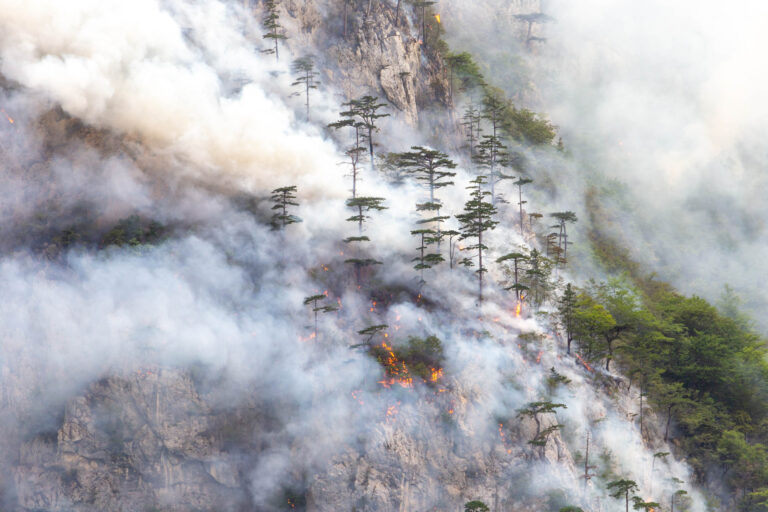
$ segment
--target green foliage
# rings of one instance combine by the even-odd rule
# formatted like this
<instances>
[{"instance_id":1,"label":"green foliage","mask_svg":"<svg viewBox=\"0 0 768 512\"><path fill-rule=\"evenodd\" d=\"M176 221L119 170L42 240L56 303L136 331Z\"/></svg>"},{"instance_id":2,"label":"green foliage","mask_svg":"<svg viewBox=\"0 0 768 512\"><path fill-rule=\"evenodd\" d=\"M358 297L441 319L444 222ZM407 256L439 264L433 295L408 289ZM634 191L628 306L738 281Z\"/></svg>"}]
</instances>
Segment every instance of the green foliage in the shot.
<instances>
[{"instance_id":1,"label":"green foliage","mask_svg":"<svg viewBox=\"0 0 768 512\"><path fill-rule=\"evenodd\" d=\"M395 165L414 177L418 181L423 183L430 190L430 203L440 202L434 196L435 190L455 184L448 180L456 175L455 171L450 173L449 169L453 169L457 166L445 153L420 146L412 146L411 151L393 154Z\"/></svg>"},{"instance_id":2,"label":"green foliage","mask_svg":"<svg viewBox=\"0 0 768 512\"><path fill-rule=\"evenodd\" d=\"M449 53L444 57L449 69L449 84L452 96L454 88L458 91L463 93L473 91L484 84L484 79L479 67L469 52L463 52L459 53Z\"/></svg>"},{"instance_id":3,"label":"green foliage","mask_svg":"<svg viewBox=\"0 0 768 512\"><path fill-rule=\"evenodd\" d=\"M551 144L556 136L556 127L547 120L541 117L537 114L527 109L518 109L513 106L506 112L508 125L512 127L510 130L515 138L521 138L532 144L538 145Z\"/></svg>"},{"instance_id":4,"label":"green foliage","mask_svg":"<svg viewBox=\"0 0 768 512\"><path fill-rule=\"evenodd\" d=\"M264 0L265 14L262 23L267 32L262 36L266 39L271 39L275 46L261 51L264 53L271 54L275 54L277 60L279 60L279 52L278 41L288 39L284 34L284 30L279 20L279 0Z\"/></svg>"},{"instance_id":5,"label":"green foliage","mask_svg":"<svg viewBox=\"0 0 768 512\"><path fill-rule=\"evenodd\" d=\"M550 370L550 373L546 380L548 391L552 393L561 385L567 386L571 381L571 380L557 372L553 366Z\"/></svg>"},{"instance_id":6,"label":"green foliage","mask_svg":"<svg viewBox=\"0 0 768 512\"><path fill-rule=\"evenodd\" d=\"M129 217L121 220L103 236L100 245L101 247L116 246L120 247L127 246L153 245L159 243L165 235L165 228L160 224L154 221L149 221L141 218L137 215L133 215Z\"/></svg>"},{"instance_id":7,"label":"green foliage","mask_svg":"<svg viewBox=\"0 0 768 512\"><path fill-rule=\"evenodd\" d=\"M673 437L675 445L685 453L698 478L704 480L712 467L721 467L725 472L725 481L741 497L745 508L752 503L750 493L762 487L768 479L768 453L764 445L768 440L765 428L768 423L768 371L765 343L749 329L749 323L740 320L737 310L724 315L700 297L683 297L658 281L639 281L639 287L631 286L626 277L591 286L579 294L575 311L577 339L592 343L593 354L605 355L607 349L606 332L617 339L615 361L632 379L639 382L658 411L666 437Z\"/></svg>"},{"instance_id":8,"label":"green foliage","mask_svg":"<svg viewBox=\"0 0 768 512\"><path fill-rule=\"evenodd\" d=\"M437 336L432 335L424 338L414 336L410 336L405 344L400 345L396 344L392 346L372 345L369 352L382 365L389 376L402 376L407 375L420 378L426 383L435 383L437 373L443 366L445 357L442 342ZM392 357L393 353L397 364L393 364Z\"/></svg>"},{"instance_id":9,"label":"green foliage","mask_svg":"<svg viewBox=\"0 0 768 512\"><path fill-rule=\"evenodd\" d=\"M651 501L647 501L637 496L632 497L633 507L634 510L640 510L651 511L660 507L659 503Z\"/></svg>"},{"instance_id":10,"label":"green foliage","mask_svg":"<svg viewBox=\"0 0 768 512\"><path fill-rule=\"evenodd\" d=\"M583 512L583 510L581 507L573 506L567 506L559 509L559 512Z\"/></svg>"},{"instance_id":11,"label":"green foliage","mask_svg":"<svg viewBox=\"0 0 768 512\"><path fill-rule=\"evenodd\" d=\"M624 499L627 510L628 509L630 497L629 494L637 491L638 487L635 481L626 479L620 479L618 480L612 481L607 484L607 488L610 496L619 499Z\"/></svg>"},{"instance_id":12,"label":"green foliage","mask_svg":"<svg viewBox=\"0 0 768 512\"><path fill-rule=\"evenodd\" d=\"M287 225L295 223L302 222L300 218L294 215L288 213L288 206L298 206L296 199L297 186L288 186L276 189L272 191L271 200L274 204L271 209L276 211L271 220L273 228L277 230L284 229Z\"/></svg>"},{"instance_id":13,"label":"green foliage","mask_svg":"<svg viewBox=\"0 0 768 512\"><path fill-rule=\"evenodd\" d=\"M475 243L464 248L465 251L477 251L478 257L478 269L474 272L478 273L479 287L479 300L482 300L482 289L483 275L487 270L483 263L483 251L488 249L483 242L483 236L486 232L494 229L498 223L493 219L497 212L495 207L483 199L490 193L481 189L485 181L484 176L479 176L471 181L471 185L467 187L470 191L470 198L465 205L464 213L455 216L460 223L460 240L471 239L477 239Z\"/></svg>"},{"instance_id":14,"label":"green foliage","mask_svg":"<svg viewBox=\"0 0 768 512\"><path fill-rule=\"evenodd\" d=\"M465 503L464 508L464 512L490 512L490 508L486 504L478 500L474 500L469 502Z\"/></svg>"},{"instance_id":15,"label":"green foliage","mask_svg":"<svg viewBox=\"0 0 768 512\"><path fill-rule=\"evenodd\" d=\"M308 122L310 118L310 90L317 89L320 84L317 80L319 73L315 70L314 57L310 55L296 59L291 66L295 76L294 82L290 85L295 86L300 86L304 89L306 112L306 118Z\"/></svg>"}]
</instances>

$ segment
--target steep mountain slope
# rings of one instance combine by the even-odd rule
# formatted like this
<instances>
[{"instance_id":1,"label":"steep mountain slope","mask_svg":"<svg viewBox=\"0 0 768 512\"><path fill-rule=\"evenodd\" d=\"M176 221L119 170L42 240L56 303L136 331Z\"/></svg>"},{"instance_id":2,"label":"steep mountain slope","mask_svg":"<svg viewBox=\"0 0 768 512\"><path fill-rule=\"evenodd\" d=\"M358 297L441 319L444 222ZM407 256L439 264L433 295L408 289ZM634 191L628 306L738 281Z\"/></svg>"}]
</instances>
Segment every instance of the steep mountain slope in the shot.
<instances>
[{"instance_id":1,"label":"steep mountain slope","mask_svg":"<svg viewBox=\"0 0 768 512\"><path fill-rule=\"evenodd\" d=\"M643 407L644 390L622 374L566 350L566 334L555 310L565 282L578 279L555 254L546 280L529 273L531 299L516 301L510 267L489 263L483 300L478 300L475 270L453 264L414 270L418 229L429 194L418 182L398 176L383 156L425 143L447 152L459 163L454 185L437 189L448 228L454 228L475 172L464 150L460 116L471 95L455 91L436 15L404 2L398 15L394 2L283 1L276 9L287 36L276 59L261 25L268 2L143 2L13 4L1 10L2 108L14 119L0 125L4 202L1 275L7 300L0 304L1 464L0 485L5 509L19 511L176 510L460 510L467 501L482 500L493 510L548 511L575 504L589 511L613 510L622 503L609 497L605 484L620 477L636 481L638 497L667 502L683 484L690 496L675 508L702 512L708 507L677 447L664 441L664 420ZM512 154L537 181L526 206L498 202L500 225L484 239L490 261L512 251L548 250L536 239L534 210L582 209L578 185L561 191L572 165L554 141L536 145L521 131ZM378 161L360 161L360 195L385 198L386 211L370 212L363 232L348 201L350 180L341 166L349 134L327 129L349 101L367 94L380 97L389 115L374 132ZM309 123L292 84L291 59L314 53L323 89L312 91ZM301 222L273 230L270 190L296 184ZM531 37L518 16L540 11L539 2L512 2L500 18L522 37ZM523 109L512 109L516 122L550 126ZM585 240L571 235L577 260L588 252ZM367 236L371 247L357 252L347 240ZM530 101L538 94L532 82L515 101ZM382 261L361 270L349 255ZM504 184L507 198L524 193ZM418 29L430 15L427 38ZM330 308L312 314L319 301ZM446 257L453 242L441 242Z\"/></svg>"}]
</instances>

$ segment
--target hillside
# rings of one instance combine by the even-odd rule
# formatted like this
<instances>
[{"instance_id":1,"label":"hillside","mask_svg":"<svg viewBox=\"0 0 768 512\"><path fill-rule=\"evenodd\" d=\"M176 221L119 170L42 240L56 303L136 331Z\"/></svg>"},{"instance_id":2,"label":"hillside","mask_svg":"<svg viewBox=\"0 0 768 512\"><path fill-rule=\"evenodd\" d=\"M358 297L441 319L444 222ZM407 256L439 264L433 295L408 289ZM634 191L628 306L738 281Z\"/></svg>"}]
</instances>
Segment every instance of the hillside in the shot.
<instances>
[{"instance_id":1,"label":"hillside","mask_svg":"<svg viewBox=\"0 0 768 512\"><path fill-rule=\"evenodd\" d=\"M655 258L639 255L670 250L642 228L653 218L642 213L634 187L605 170L589 115L574 123L575 99L561 84L562 34L571 30L571 9L534 0L477 3L365 0L144 0L137 2L10 3L0 13L0 148L3 191L0 272L5 298L0 304L0 509L14 511L423 511L491 511L736 510L768 510L768 438L768 369L764 339L730 287L716 306L676 283L677 255ZM747 295L752 314L761 303Z\"/></svg>"}]
</instances>

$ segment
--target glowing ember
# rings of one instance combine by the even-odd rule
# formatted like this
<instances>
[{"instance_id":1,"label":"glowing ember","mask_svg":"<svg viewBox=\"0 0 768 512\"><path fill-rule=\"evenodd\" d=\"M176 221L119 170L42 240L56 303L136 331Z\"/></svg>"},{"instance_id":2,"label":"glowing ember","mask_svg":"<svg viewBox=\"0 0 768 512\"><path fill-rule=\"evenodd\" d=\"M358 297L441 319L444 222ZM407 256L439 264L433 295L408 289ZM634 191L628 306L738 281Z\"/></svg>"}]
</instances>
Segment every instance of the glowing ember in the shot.
<instances>
[{"instance_id":1,"label":"glowing ember","mask_svg":"<svg viewBox=\"0 0 768 512\"><path fill-rule=\"evenodd\" d=\"M413 379L410 375L407 367L404 361L399 360L395 354L392 347L384 341L381 346L387 353L386 359L383 363L390 378L377 382L386 388L390 388L392 385L397 384L404 388L413 388Z\"/></svg>"},{"instance_id":2,"label":"glowing ember","mask_svg":"<svg viewBox=\"0 0 768 512\"><path fill-rule=\"evenodd\" d=\"M15 123L14 119L9 116L4 109L0 109L0 111L6 118L10 124L14 124Z\"/></svg>"},{"instance_id":3,"label":"glowing ember","mask_svg":"<svg viewBox=\"0 0 768 512\"><path fill-rule=\"evenodd\" d=\"M579 354L575 354L576 358L580 361L587 370L591 372L594 372L594 370Z\"/></svg>"},{"instance_id":4,"label":"glowing ember","mask_svg":"<svg viewBox=\"0 0 768 512\"><path fill-rule=\"evenodd\" d=\"M502 444L505 448L508 454L512 453L511 447L510 449L507 444L507 440L503 429L503 424L499 423L498 431L502 442Z\"/></svg>"},{"instance_id":5,"label":"glowing ember","mask_svg":"<svg viewBox=\"0 0 768 512\"><path fill-rule=\"evenodd\" d=\"M397 415L399 411L397 407L402 403L399 401L394 405L392 405L387 408L386 413L386 421L387 423L394 422L396 419Z\"/></svg>"},{"instance_id":6,"label":"glowing ember","mask_svg":"<svg viewBox=\"0 0 768 512\"><path fill-rule=\"evenodd\" d=\"M362 398L361 399L362 391L360 390L355 390L351 392L351 394L354 400L357 401L360 405L364 405L364 402Z\"/></svg>"},{"instance_id":7,"label":"glowing ember","mask_svg":"<svg viewBox=\"0 0 768 512\"><path fill-rule=\"evenodd\" d=\"M306 342L310 341L316 338L316 333L314 332L309 335L310 336L305 337L299 336L299 341L303 343Z\"/></svg>"}]
</instances>

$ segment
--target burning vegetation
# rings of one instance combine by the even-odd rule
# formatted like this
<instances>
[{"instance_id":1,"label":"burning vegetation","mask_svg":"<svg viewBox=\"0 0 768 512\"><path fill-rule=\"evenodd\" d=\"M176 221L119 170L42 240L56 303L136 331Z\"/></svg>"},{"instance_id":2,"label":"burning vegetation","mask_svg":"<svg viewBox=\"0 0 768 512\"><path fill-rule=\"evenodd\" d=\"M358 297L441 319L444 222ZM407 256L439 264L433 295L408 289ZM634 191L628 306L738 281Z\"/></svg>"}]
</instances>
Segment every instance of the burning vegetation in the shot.
<instances>
[{"instance_id":1,"label":"burning vegetation","mask_svg":"<svg viewBox=\"0 0 768 512\"><path fill-rule=\"evenodd\" d=\"M413 388L415 379L419 379L427 385L435 385L444 376L443 364L444 358L442 342L435 335L424 338L410 336L405 344L398 346L389 343L385 340L378 345L373 345L370 350L371 355L384 367L385 376L379 383L385 387L389 388L396 385L405 388Z\"/></svg>"}]
</instances>

